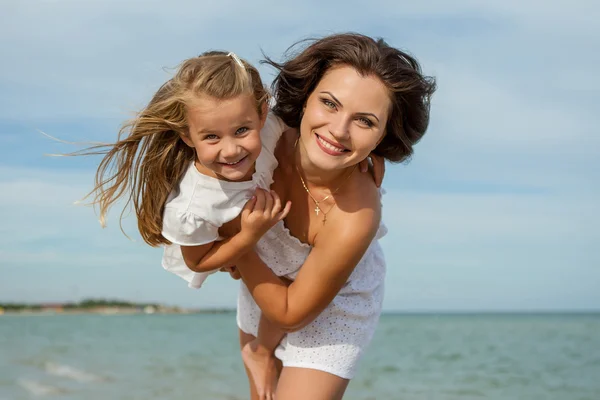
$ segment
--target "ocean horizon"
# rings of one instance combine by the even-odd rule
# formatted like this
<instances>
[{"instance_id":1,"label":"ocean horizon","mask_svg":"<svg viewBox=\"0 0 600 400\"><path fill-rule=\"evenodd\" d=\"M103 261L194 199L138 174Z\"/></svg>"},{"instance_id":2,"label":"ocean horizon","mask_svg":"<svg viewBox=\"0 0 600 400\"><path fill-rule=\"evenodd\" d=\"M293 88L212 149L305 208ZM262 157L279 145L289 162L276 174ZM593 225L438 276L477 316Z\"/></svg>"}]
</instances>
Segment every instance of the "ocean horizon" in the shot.
<instances>
[{"instance_id":1,"label":"ocean horizon","mask_svg":"<svg viewBox=\"0 0 600 400\"><path fill-rule=\"evenodd\" d=\"M230 312L218 314L166 314L106 315L93 314L33 316L27 315L3 315L0 322L0 400L11 400L48 398L60 400L89 399L189 399L241 400L247 398L247 382L239 355L235 316ZM344 398L352 400L393 399L437 400L492 399L597 400L600 396L600 313L594 312L528 314L524 313L444 313L397 314L388 312L382 316L376 333Z\"/></svg>"}]
</instances>

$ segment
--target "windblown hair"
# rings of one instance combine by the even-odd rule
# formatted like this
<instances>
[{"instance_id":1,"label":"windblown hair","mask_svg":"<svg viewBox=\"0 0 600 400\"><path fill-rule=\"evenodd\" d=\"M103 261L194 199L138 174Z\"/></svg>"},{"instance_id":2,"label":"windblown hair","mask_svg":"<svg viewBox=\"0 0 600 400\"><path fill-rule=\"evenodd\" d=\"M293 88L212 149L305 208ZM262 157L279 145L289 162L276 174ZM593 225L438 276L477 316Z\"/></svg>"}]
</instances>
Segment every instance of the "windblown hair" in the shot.
<instances>
[{"instance_id":1,"label":"windblown hair","mask_svg":"<svg viewBox=\"0 0 600 400\"><path fill-rule=\"evenodd\" d=\"M302 111L309 97L327 71L334 66L346 65L352 67L363 76L374 76L380 79L390 92L391 106L385 136L373 152L392 162L400 162L409 158L413 152L413 145L419 141L426 131L429 121L430 99L436 88L434 78L422 75L418 61L406 53L388 45L385 41L354 33L331 35L321 39L308 39L309 45L286 61L278 63L267 57L263 62L276 68L279 72L273 82L272 88L276 103L272 111L289 126L299 128L302 115ZM307 41L300 41L287 50L293 50L297 45Z\"/></svg>"},{"instance_id":2,"label":"windblown hair","mask_svg":"<svg viewBox=\"0 0 600 400\"><path fill-rule=\"evenodd\" d=\"M145 108L133 119L124 123L120 130L116 143L96 145L72 154L79 155L104 154L96 173L94 189L85 197L92 197L91 204L99 208L100 222L104 226L107 212L118 199L125 198L126 202L120 219L132 203L136 214L139 231L144 241L152 246L171 243L161 235L164 206L170 193L174 190L188 167L196 159L195 150L184 143L180 135L189 136L186 106L195 96L204 95L219 99L229 99L242 94L252 94L256 101L256 109L260 117L269 96L257 70L251 65L233 55L218 51L212 51L184 61L179 67L174 77L162 85Z\"/></svg>"}]
</instances>

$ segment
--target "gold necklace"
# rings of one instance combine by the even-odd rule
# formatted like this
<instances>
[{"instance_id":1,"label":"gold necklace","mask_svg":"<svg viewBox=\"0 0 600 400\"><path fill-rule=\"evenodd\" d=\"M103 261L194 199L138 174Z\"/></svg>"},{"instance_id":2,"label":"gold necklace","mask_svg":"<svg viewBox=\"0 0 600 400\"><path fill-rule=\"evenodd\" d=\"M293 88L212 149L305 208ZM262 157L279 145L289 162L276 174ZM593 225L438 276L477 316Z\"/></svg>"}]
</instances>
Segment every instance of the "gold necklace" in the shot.
<instances>
[{"instance_id":1,"label":"gold necklace","mask_svg":"<svg viewBox=\"0 0 600 400\"><path fill-rule=\"evenodd\" d=\"M315 204L315 208L314 210L317 216L322 212L324 216L323 220L323 224L325 223L327 218L327 214L331 211L336 204L335 203L330 207L328 212L321 208L319 203L324 201L330 198L339 191L346 181L347 181L354 171L356 167L356 164L350 172L338 187L328 195L319 201L317 201L308 188L303 178L298 166L300 162L296 162L296 169L302 184L305 190L309 196ZM294 148L296 148L299 140L298 136Z\"/></svg>"}]
</instances>

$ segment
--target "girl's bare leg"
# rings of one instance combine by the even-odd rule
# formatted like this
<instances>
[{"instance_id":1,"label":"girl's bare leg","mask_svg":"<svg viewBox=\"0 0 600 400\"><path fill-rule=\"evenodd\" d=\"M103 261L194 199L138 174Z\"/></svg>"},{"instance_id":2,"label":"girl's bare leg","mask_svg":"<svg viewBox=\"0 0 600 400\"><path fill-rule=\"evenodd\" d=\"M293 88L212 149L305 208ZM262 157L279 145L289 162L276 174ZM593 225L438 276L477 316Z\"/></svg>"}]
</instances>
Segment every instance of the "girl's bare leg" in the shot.
<instances>
[{"instance_id":1,"label":"girl's bare leg","mask_svg":"<svg viewBox=\"0 0 600 400\"><path fill-rule=\"evenodd\" d=\"M273 394L271 394L271 398L266 397L266 393L262 393L262 398L258 392L251 373L249 369L245 366L246 373L248 377L249 384L250 390L250 400L274 400ZM240 348L243 352L244 347L248 345L252 342L256 340L256 337L239 330ZM275 359L276 377L278 377L281 372L282 368L281 363L278 359Z\"/></svg>"},{"instance_id":2,"label":"girl's bare leg","mask_svg":"<svg viewBox=\"0 0 600 400\"><path fill-rule=\"evenodd\" d=\"M261 316L258 331L258 337L254 340L247 343L242 347L242 357L244 364L252 379L259 398L269 400L274 398L277 384L278 373L274 351L277 346L283 337L285 333L263 316Z\"/></svg>"},{"instance_id":3,"label":"girl's bare leg","mask_svg":"<svg viewBox=\"0 0 600 400\"><path fill-rule=\"evenodd\" d=\"M257 338L252 335L246 333L239 329L240 348L242 351L245 346L251 342ZM246 366L244 365L248 377L250 392L250 400L259 400L258 394L252 378L250 372Z\"/></svg>"}]
</instances>

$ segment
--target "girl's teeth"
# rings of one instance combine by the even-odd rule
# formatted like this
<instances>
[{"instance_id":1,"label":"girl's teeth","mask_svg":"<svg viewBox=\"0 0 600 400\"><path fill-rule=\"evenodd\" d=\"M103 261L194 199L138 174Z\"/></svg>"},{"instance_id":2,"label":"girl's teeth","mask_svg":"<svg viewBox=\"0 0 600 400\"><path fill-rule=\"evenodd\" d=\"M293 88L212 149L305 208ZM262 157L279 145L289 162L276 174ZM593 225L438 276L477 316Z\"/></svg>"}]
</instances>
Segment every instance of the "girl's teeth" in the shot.
<instances>
[{"instance_id":1,"label":"girl's teeth","mask_svg":"<svg viewBox=\"0 0 600 400\"><path fill-rule=\"evenodd\" d=\"M341 149L332 145L328 142L319 137L318 138L318 139L323 146L333 151L340 152L340 153L344 152L344 149Z\"/></svg>"},{"instance_id":2,"label":"girl's teeth","mask_svg":"<svg viewBox=\"0 0 600 400\"><path fill-rule=\"evenodd\" d=\"M230 165L235 165L241 162L244 158L241 159L235 162L230 163L224 162L221 164Z\"/></svg>"}]
</instances>

